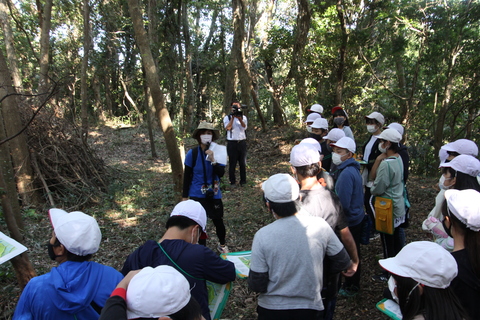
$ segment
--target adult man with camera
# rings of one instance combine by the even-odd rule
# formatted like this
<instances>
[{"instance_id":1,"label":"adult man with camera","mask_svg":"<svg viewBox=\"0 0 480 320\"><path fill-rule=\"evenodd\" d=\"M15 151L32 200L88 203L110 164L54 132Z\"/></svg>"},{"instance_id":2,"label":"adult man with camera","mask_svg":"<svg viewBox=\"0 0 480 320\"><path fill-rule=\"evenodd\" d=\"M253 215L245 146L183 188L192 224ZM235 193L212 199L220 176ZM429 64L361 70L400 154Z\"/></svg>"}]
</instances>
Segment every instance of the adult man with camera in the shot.
<instances>
[{"instance_id":1,"label":"adult man with camera","mask_svg":"<svg viewBox=\"0 0 480 320\"><path fill-rule=\"evenodd\" d=\"M227 152L229 159L229 181L232 186L236 185L235 169L238 161L240 169L240 185L243 186L246 182L246 139L247 117L243 113L242 109L247 107L236 101L231 104L231 112L229 115L225 116L223 121L225 129L227 130Z\"/></svg>"}]
</instances>

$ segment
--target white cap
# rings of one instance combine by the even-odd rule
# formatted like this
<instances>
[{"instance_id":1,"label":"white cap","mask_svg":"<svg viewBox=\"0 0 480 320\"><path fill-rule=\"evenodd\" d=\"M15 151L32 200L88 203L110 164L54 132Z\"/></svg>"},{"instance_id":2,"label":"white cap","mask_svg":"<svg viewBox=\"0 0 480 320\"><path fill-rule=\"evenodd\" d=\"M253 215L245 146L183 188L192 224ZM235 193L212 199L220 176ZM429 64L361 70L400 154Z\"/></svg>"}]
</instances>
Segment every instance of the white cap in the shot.
<instances>
[{"instance_id":1,"label":"white cap","mask_svg":"<svg viewBox=\"0 0 480 320\"><path fill-rule=\"evenodd\" d=\"M391 123L386 127L384 128L387 129L393 129L397 130L403 137L404 132L404 128L400 123L394 122L392 123Z\"/></svg>"},{"instance_id":2,"label":"white cap","mask_svg":"<svg viewBox=\"0 0 480 320\"><path fill-rule=\"evenodd\" d=\"M304 123L312 122L313 123L316 119L321 118L321 115L316 113L312 113L308 115L307 118Z\"/></svg>"},{"instance_id":3,"label":"white cap","mask_svg":"<svg viewBox=\"0 0 480 320\"><path fill-rule=\"evenodd\" d=\"M285 203L294 201L299 198L299 186L294 178L287 174L274 174L262 184L262 189L267 200L277 203Z\"/></svg>"},{"instance_id":4,"label":"white cap","mask_svg":"<svg viewBox=\"0 0 480 320\"><path fill-rule=\"evenodd\" d=\"M302 143L304 144L299 144L293 147L290 154L290 161L291 165L295 167L299 167L309 165L314 163L318 163L320 160L320 155L317 149L313 145L306 143Z\"/></svg>"},{"instance_id":5,"label":"white cap","mask_svg":"<svg viewBox=\"0 0 480 320\"><path fill-rule=\"evenodd\" d=\"M439 152L439 156L440 162L441 163L445 162L449 155L448 154L446 148L448 145L452 143L453 142L450 142L440 148Z\"/></svg>"},{"instance_id":6,"label":"white cap","mask_svg":"<svg viewBox=\"0 0 480 320\"><path fill-rule=\"evenodd\" d=\"M468 228L476 232L480 231L480 193L473 189L461 190L451 189L445 191L445 196L449 210Z\"/></svg>"},{"instance_id":7,"label":"white cap","mask_svg":"<svg viewBox=\"0 0 480 320\"><path fill-rule=\"evenodd\" d=\"M323 113L324 110L322 105L318 104L313 104L310 108L309 110L312 112Z\"/></svg>"},{"instance_id":8,"label":"white cap","mask_svg":"<svg viewBox=\"0 0 480 320\"><path fill-rule=\"evenodd\" d=\"M456 152L462 155L467 155L478 156L478 147L476 143L470 140L466 139L460 139L453 142L447 144L442 147L445 151Z\"/></svg>"},{"instance_id":9,"label":"white cap","mask_svg":"<svg viewBox=\"0 0 480 320\"><path fill-rule=\"evenodd\" d=\"M385 123L385 119L383 115L381 113L377 112L372 112L372 113L365 117L366 118L370 119L374 119L380 123L382 125Z\"/></svg>"},{"instance_id":10,"label":"white cap","mask_svg":"<svg viewBox=\"0 0 480 320\"><path fill-rule=\"evenodd\" d=\"M382 131L380 135L377 136L377 139L380 139L388 141L395 143L399 143L401 141L402 137L402 136L397 130L393 129L387 129L383 131Z\"/></svg>"},{"instance_id":11,"label":"white cap","mask_svg":"<svg viewBox=\"0 0 480 320\"><path fill-rule=\"evenodd\" d=\"M329 145L334 146L335 146L339 148L347 149L349 151L353 153L355 153L356 147L355 141L349 137L343 137L336 142Z\"/></svg>"},{"instance_id":12,"label":"white cap","mask_svg":"<svg viewBox=\"0 0 480 320\"><path fill-rule=\"evenodd\" d=\"M190 288L189 283L183 275L173 267L166 265L161 265L154 268L150 267L145 267L133 277L128 285L126 294L127 310L127 319L146 318L158 318L164 316L168 316L179 311L187 305L191 298Z\"/></svg>"},{"instance_id":13,"label":"white cap","mask_svg":"<svg viewBox=\"0 0 480 320\"><path fill-rule=\"evenodd\" d=\"M417 241L406 245L395 257L386 259L379 259L379 265L389 272L402 277L411 278L423 285L430 287L443 289L448 287L453 279L457 276L458 270L456 261L449 252L435 242L427 241Z\"/></svg>"},{"instance_id":14,"label":"white cap","mask_svg":"<svg viewBox=\"0 0 480 320\"><path fill-rule=\"evenodd\" d=\"M321 145L316 139L312 138L306 138L302 140L301 140L299 144L306 144L310 145L314 148L319 152L321 153L322 151Z\"/></svg>"},{"instance_id":15,"label":"white cap","mask_svg":"<svg viewBox=\"0 0 480 320\"><path fill-rule=\"evenodd\" d=\"M440 164L440 168L450 167L455 170L469 175L476 178L480 173L480 161L476 158L470 155L459 155L453 159L449 162Z\"/></svg>"},{"instance_id":16,"label":"white cap","mask_svg":"<svg viewBox=\"0 0 480 320\"><path fill-rule=\"evenodd\" d=\"M202 205L198 202L190 199L188 200L179 202L174 208L170 216L170 217L177 216L183 216L188 218L196 222L201 228L204 233L206 233L206 227L207 219L206 212Z\"/></svg>"},{"instance_id":17,"label":"white cap","mask_svg":"<svg viewBox=\"0 0 480 320\"><path fill-rule=\"evenodd\" d=\"M334 128L330 130L327 135L322 138L325 140L329 140L335 142L336 142L342 138L345 137L345 134L343 130L338 128Z\"/></svg>"},{"instance_id":18,"label":"white cap","mask_svg":"<svg viewBox=\"0 0 480 320\"><path fill-rule=\"evenodd\" d=\"M324 129L328 129L328 121L324 118L317 118L311 126L312 126L312 128Z\"/></svg>"},{"instance_id":19,"label":"white cap","mask_svg":"<svg viewBox=\"0 0 480 320\"><path fill-rule=\"evenodd\" d=\"M98 251L102 236L97 221L93 217L81 212L77 211L69 213L61 209L53 208L49 210L50 221L55 232L56 237L63 246L70 252L79 256L85 256L94 253Z\"/></svg>"}]
</instances>

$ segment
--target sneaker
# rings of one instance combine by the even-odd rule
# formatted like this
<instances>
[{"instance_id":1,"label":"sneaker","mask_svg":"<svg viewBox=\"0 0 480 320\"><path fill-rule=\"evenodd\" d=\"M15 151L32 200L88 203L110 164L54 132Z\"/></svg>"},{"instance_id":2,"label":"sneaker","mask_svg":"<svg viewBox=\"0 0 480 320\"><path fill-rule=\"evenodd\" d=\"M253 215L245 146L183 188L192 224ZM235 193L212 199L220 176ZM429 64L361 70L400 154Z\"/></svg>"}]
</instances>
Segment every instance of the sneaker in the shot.
<instances>
[{"instance_id":1,"label":"sneaker","mask_svg":"<svg viewBox=\"0 0 480 320\"><path fill-rule=\"evenodd\" d=\"M225 254L230 252L228 248L228 246L219 244L217 247L217 250L221 253Z\"/></svg>"},{"instance_id":2,"label":"sneaker","mask_svg":"<svg viewBox=\"0 0 480 320\"><path fill-rule=\"evenodd\" d=\"M369 238L370 241L372 241L379 238L380 237L380 233L376 232L374 233L372 233Z\"/></svg>"},{"instance_id":3,"label":"sneaker","mask_svg":"<svg viewBox=\"0 0 480 320\"><path fill-rule=\"evenodd\" d=\"M349 298L353 297L357 295L359 291L359 288L355 286L354 286L346 288L344 287L343 287L339 290L338 294L343 297Z\"/></svg>"},{"instance_id":4,"label":"sneaker","mask_svg":"<svg viewBox=\"0 0 480 320\"><path fill-rule=\"evenodd\" d=\"M383 273L375 275L372 276L372 280L376 282L387 282L388 280L388 276Z\"/></svg>"}]
</instances>

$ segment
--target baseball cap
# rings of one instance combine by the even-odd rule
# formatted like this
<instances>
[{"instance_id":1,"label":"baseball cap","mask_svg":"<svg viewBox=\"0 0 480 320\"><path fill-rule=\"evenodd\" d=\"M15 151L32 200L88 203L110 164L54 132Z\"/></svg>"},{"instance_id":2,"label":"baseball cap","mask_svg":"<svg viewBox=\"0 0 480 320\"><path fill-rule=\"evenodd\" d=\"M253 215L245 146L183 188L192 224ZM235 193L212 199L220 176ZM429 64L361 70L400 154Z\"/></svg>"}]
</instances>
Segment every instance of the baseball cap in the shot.
<instances>
[{"instance_id":1,"label":"baseball cap","mask_svg":"<svg viewBox=\"0 0 480 320\"><path fill-rule=\"evenodd\" d=\"M337 146L335 147L346 149L351 152L354 153L356 149L356 145L354 140L349 137L343 137L336 142L329 145L333 146Z\"/></svg>"},{"instance_id":2,"label":"baseball cap","mask_svg":"<svg viewBox=\"0 0 480 320\"><path fill-rule=\"evenodd\" d=\"M174 208L170 216L170 217L177 216L183 216L188 218L196 222L201 228L204 234L206 231L206 227L207 219L206 212L202 205L198 202L190 199L188 200L179 202Z\"/></svg>"},{"instance_id":3,"label":"baseball cap","mask_svg":"<svg viewBox=\"0 0 480 320\"><path fill-rule=\"evenodd\" d=\"M316 139L312 138L306 138L302 140L301 140L299 144L305 144L309 145L313 147L319 152L321 153L322 149L320 144Z\"/></svg>"},{"instance_id":4,"label":"baseball cap","mask_svg":"<svg viewBox=\"0 0 480 320\"><path fill-rule=\"evenodd\" d=\"M311 128L328 129L328 122L325 118L321 118L321 117L315 120L311 126L313 127Z\"/></svg>"},{"instance_id":5,"label":"baseball cap","mask_svg":"<svg viewBox=\"0 0 480 320\"><path fill-rule=\"evenodd\" d=\"M321 116L321 115L316 113L312 113L308 115L307 118L304 123L313 122L317 119L322 117Z\"/></svg>"},{"instance_id":6,"label":"baseball cap","mask_svg":"<svg viewBox=\"0 0 480 320\"><path fill-rule=\"evenodd\" d=\"M382 125L385 123L385 119L383 115L381 113L377 112L372 112L372 113L365 117L366 118L370 119L374 119L380 123Z\"/></svg>"},{"instance_id":7,"label":"baseball cap","mask_svg":"<svg viewBox=\"0 0 480 320\"><path fill-rule=\"evenodd\" d=\"M476 158L470 155L459 155L453 159L449 162L440 164L440 168L450 167L455 170L469 175L476 178L480 173L480 161Z\"/></svg>"},{"instance_id":8,"label":"baseball cap","mask_svg":"<svg viewBox=\"0 0 480 320\"><path fill-rule=\"evenodd\" d=\"M480 193L474 189L458 190L455 189L445 190L445 197L449 210L468 228L476 232L480 231Z\"/></svg>"},{"instance_id":9,"label":"baseball cap","mask_svg":"<svg viewBox=\"0 0 480 320\"><path fill-rule=\"evenodd\" d=\"M277 203L285 203L294 201L299 198L299 186L293 177L287 174L275 174L268 178L262 185L262 189L267 200Z\"/></svg>"},{"instance_id":10,"label":"baseball cap","mask_svg":"<svg viewBox=\"0 0 480 320\"><path fill-rule=\"evenodd\" d=\"M145 267L133 277L128 285L126 294L127 310L127 319L146 318L158 318L164 316L168 316L177 312L187 305L191 298L190 287L187 279L181 273L171 266L165 265L161 265L154 268L150 267Z\"/></svg>"},{"instance_id":11,"label":"baseball cap","mask_svg":"<svg viewBox=\"0 0 480 320\"><path fill-rule=\"evenodd\" d=\"M343 110L342 107L338 106L334 106L336 107L332 108L331 113L332 111L332 115L338 110Z\"/></svg>"},{"instance_id":12,"label":"baseball cap","mask_svg":"<svg viewBox=\"0 0 480 320\"><path fill-rule=\"evenodd\" d=\"M310 107L309 111L313 112L322 113L323 113L323 109L324 110L322 105L318 104L314 104Z\"/></svg>"},{"instance_id":13,"label":"baseball cap","mask_svg":"<svg viewBox=\"0 0 480 320\"><path fill-rule=\"evenodd\" d=\"M79 256L86 256L94 253L98 251L102 236L97 221L91 216L79 211L76 211L69 213L61 209L53 208L49 210L49 217L57 239L70 252Z\"/></svg>"},{"instance_id":14,"label":"baseball cap","mask_svg":"<svg viewBox=\"0 0 480 320\"><path fill-rule=\"evenodd\" d=\"M462 155L470 155L475 157L478 156L478 148L477 144L473 141L466 139L459 139L455 141L447 144L442 147L445 151L449 152L456 152Z\"/></svg>"},{"instance_id":15,"label":"baseball cap","mask_svg":"<svg viewBox=\"0 0 480 320\"><path fill-rule=\"evenodd\" d=\"M317 149L313 145L306 143L302 143L304 144L299 144L293 147L290 154L290 161L291 165L295 167L299 167L309 165L314 163L318 163L320 160L320 155Z\"/></svg>"},{"instance_id":16,"label":"baseball cap","mask_svg":"<svg viewBox=\"0 0 480 320\"><path fill-rule=\"evenodd\" d=\"M213 134L212 140L215 140L219 138L219 130L215 128L215 126L211 123L205 121L201 121L198 126L194 131L192 134L192 138L197 139L200 130L210 130L214 133Z\"/></svg>"},{"instance_id":17,"label":"baseball cap","mask_svg":"<svg viewBox=\"0 0 480 320\"><path fill-rule=\"evenodd\" d=\"M450 142L440 148L439 153L439 158L441 163L445 162L449 155L448 154L446 148L452 142Z\"/></svg>"},{"instance_id":18,"label":"baseball cap","mask_svg":"<svg viewBox=\"0 0 480 320\"><path fill-rule=\"evenodd\" d=\"M402 137L402 136L397 130L393 129L387 129L383 131L382 131L380 135L377 136L377 139L380 139L388 141L395 143L399 143L401 141Z\"/></svg>"},{"instance_id":19,"label":"baseball cap","mask_svg":"<svg viewBox=\"0 0 480 320\"><path fill-rule=\"evenodd\" d=\"M418 241L407 244L395 257L384 259L378 261L382 268L393 274L403 277L411 278L420 283L429 287L443 289L448 287L453 279L457 276L458 270L457 263L451 254L437 243L429 241Z\"/></svg>"},{"instance_id":20,"label":"baseball cap","mask_svg":"<svg viewBox=\"0 0 480 320\"><path fill-rule=\"evenodd\" d=\"M387 126L383 128L386 129L393 129L397 130L403 137L404 132L404 128L400 123L394 122L392 123L391 123Z\"/></svg>"},{"instance_id":21,"label":"baseball cap","mask_svg":"<svg viewBox=\"0 0 480 320\"><path fill-rule=\"evenodd\" d=\"M341 139L341 138L345 137L345 134L343 130L338 128L334 128L330 130L327 135L322 138L325 140L329 140L335 142Z\"/></svg>"}]
</instances>

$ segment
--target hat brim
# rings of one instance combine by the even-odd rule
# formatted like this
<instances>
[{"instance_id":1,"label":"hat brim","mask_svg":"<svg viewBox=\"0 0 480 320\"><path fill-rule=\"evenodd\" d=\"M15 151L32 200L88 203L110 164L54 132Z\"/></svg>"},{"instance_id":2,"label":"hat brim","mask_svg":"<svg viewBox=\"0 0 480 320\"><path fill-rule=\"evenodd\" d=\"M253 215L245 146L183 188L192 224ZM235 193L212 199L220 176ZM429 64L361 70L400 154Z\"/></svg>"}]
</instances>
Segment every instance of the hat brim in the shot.
<instances>
[{"instance_id":1,"label":"hat brim","mask_svg":"<svg viewBox=\"0 0 480 320\"><path fill-rule=\"evenodd\" d=\"M192 138L196 139L200 138L198 136L200 131L203 130L209 130L213 132L212 142L218 139L219 137L219 130L217 129L195 129L193 133L192 134Z\"/></svg>"},{"instance_id":2,"label":"hat brim","mask_svg":"<svg viewBox=\"0 0 480 320\"><path fill-rule=\"evenodd\" d=\"M343 110L343 108L338 106L333 108L332 109L332 116L336 111L340 110Z\"/></svg>"},{"instance_id":3,"label":"hat brim","mask_svg":"<svg viewBox=\"0 0 480 320\"><path fill-rule=\"evenodd\" d=\"M411 276L402 268L398 265L396 256L391 258L383 259L378 260L381 267L390 273L403 277L406 277L411 278Z\"/></svg>"}]
</instances>

